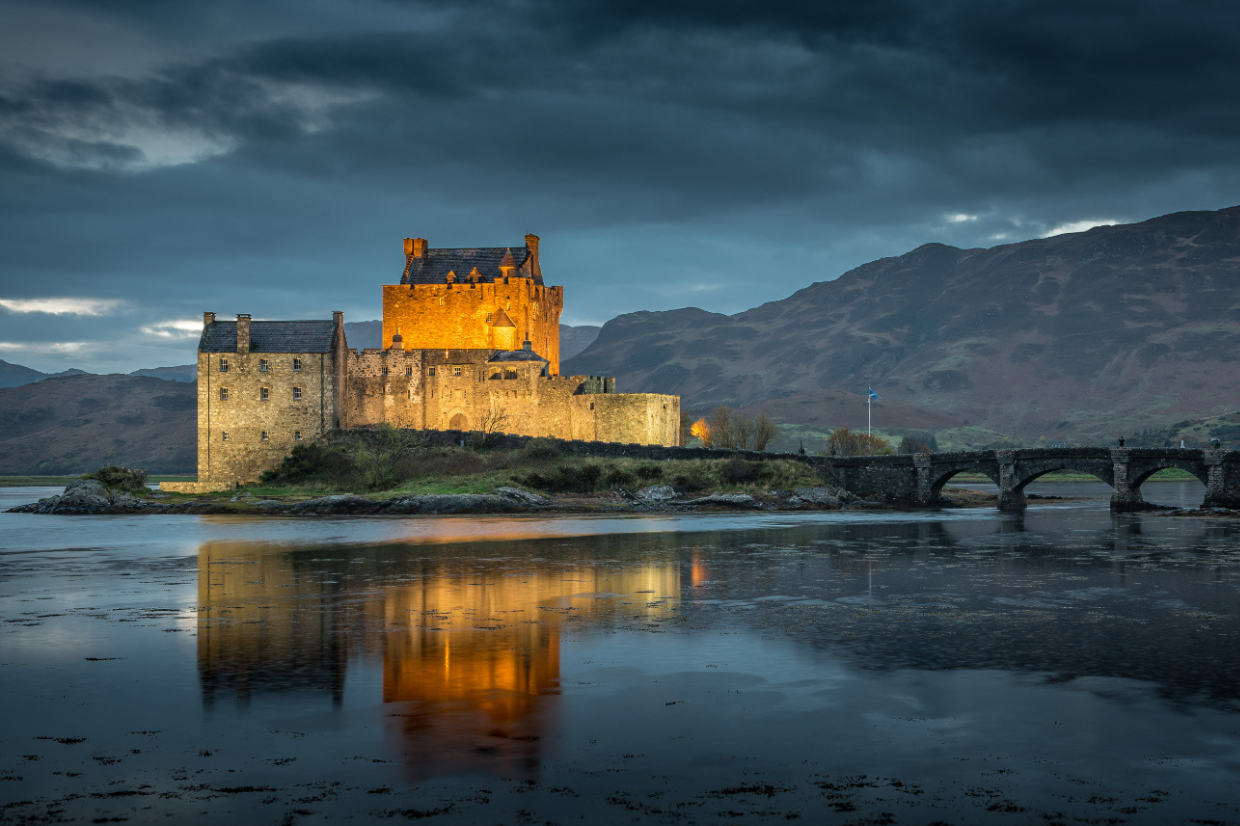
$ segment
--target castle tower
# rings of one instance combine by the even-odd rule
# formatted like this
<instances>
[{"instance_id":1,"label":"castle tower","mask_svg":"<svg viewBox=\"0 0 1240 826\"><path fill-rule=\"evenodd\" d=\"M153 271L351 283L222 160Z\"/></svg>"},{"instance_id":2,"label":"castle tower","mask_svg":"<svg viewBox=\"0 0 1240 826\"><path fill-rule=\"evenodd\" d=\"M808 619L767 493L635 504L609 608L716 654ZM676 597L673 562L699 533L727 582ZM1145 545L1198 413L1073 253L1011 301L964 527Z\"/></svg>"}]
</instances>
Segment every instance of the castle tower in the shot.
<instances>
[{"instance_id":1,"label":"castle tower","mask_svg":"<svg viewBox=\"0 0 1240 826\"><path fill-rule=\"evenodd\" d=\"M563 303L562 288L545 286L538 258L539 237L527 234L524 247L462 248L431 249L425 239L404 239L405 267L399 284L383 286L383 341L390 342L399 329L406 350L435 349L515 349L524 339L532 342L533 351L547 360L550 375L559 375L559 318Z\"/></svg>"}]
</instances>

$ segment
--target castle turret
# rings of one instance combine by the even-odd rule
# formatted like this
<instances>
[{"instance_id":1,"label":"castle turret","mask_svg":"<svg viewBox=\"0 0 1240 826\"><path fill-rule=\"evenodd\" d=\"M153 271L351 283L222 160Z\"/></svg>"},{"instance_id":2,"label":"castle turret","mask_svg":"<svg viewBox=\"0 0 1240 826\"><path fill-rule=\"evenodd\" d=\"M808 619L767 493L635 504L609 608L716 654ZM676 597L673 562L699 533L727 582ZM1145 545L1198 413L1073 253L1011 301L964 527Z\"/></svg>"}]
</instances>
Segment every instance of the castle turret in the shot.
<instances>
[{"instance_id":1,"label":"castle turret","mask_svg":"<svg viewBox=\"0 0 1240 826\"><path fill-rule=\"evenodd\" d=\"M508 351L516 350L517 334L516 326L505 311L499 310L492 325L492 346L496 349Z\"/></svg>"}]
</instances>

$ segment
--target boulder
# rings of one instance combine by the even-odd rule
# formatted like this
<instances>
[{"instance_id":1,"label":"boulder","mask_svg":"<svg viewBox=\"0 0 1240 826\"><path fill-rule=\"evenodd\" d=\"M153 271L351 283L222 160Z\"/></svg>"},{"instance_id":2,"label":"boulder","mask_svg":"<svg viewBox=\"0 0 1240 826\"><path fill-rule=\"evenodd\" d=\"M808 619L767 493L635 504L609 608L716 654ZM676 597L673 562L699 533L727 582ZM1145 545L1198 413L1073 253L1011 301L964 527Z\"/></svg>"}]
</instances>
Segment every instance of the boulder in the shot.
<instances>
[{"instance_id":1,"label":"boulder","mask_svg":"<svg viewBox=\"0 0 1240 826\"><path fill-rule=\"evenodd\" d=\"M678 495L672 486L665 485L658 485L645 488L637 493L637 497L642 500L649 502L661 502L676 499Z\"/></svg>"},{"instance_id":2,"label":"boulder","mask_svg":"<svg viewBox=\"0 0 1240 826\"><path fill-rule=\"evenodd\" d=\"M289 512L296 515L315 515L362 514L375 512L379 507L380 503L375 500L351 494L340 494L327 496L298 503L289 508Z\"/></svg>"},{"instance_id":3,"label":"boulder","mask_svg":"<svg viewBox=\"0 0 1240 826\"><path fill-rule=\"evenodd\" d=\"M839 506L857 498L842 489L823 487L799 487L794 490L794 497L808 503L821 506Z\"/></svg>"},{"instance_id":4,"label":"boulder","mask_svg":"<svg viewBox=\"0 0 1240 826\"><path fill-rule=\"evenodd\" d=\"M527 509L531 506L519 502L513 497L490 494L418 494L392 498L381 504L378 512L388 514L441 514L464 513L508 513Z\"/></svg>"},{"instance_id":5,"label":"boulder","mask_svg":"<svg viewBox=\"0 0 1240 826\"><path fill-rule=\"evenodd\" d=\"M546 507L550 505L551 501L545 497L526 491L506 486L502 486L495 489L495 494L514 501L514 502L531 507Z\"/></svg>"},{"instance_id":6,"label":"boulder","mask_svg":"<svg viewBox=\"0 0 1240 826\"><path fill-rule=\"evenodd\" d=\"M726 494L714 493L706 496L691 500L679 502L678 504L691 507L708 506L739 508L761 509L762 505L753 496L746 494Z\"/></svg>"}]
</instances>

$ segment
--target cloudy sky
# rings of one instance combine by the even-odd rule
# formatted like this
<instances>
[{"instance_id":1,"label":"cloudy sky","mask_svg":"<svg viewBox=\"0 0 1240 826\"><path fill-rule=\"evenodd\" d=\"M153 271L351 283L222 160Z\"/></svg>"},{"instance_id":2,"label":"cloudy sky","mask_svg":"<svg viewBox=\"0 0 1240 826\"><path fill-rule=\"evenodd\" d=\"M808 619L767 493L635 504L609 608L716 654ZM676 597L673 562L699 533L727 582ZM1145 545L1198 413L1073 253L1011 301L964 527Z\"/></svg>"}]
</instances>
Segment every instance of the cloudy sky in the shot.
<instances>
[{"instance_id":1,"label":"cloudy sky","mask_svg":"<svg viewBox=\"0 0 1240 826\"><path fill-rule=\"evenodd\" d=\"M0 359L51 371L71 366L102 372L191 362L202 310L267 318L378 318L381 285L400 278L404 236L425 236L432 247L520 245L527 231L541 235L544 272L566 291L565 323L600 323L622 312L689 306L734 313L928 241L987 247L1093 225L1240 204L1240 5L1192 0L799 2L720 0L518 0L506 2L370 0L238 2L4 0L0 19Z\"/></svg>"}]
</instances>

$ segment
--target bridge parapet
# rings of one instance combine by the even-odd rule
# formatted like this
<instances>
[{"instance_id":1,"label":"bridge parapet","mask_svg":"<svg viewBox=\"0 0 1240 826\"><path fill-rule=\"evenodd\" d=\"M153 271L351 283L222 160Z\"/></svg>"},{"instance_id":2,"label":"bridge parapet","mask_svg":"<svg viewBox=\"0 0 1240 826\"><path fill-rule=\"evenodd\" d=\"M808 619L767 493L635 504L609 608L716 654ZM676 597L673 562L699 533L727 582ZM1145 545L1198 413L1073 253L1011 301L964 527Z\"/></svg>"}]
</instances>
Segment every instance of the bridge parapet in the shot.
<instances>
[{"instance_id":1,"label":"bridge parapet","mask_svg":"<svg viewBox=\"0 0 1240 826\"><path fill-rule=\"evenodd\" d=\"M1117 511L1141 509L1144 505L1139 486L1160 469L1177 468L1190 472L1207 486L1205 506L1240 508L1240 451L1181 449L1080 447L1070 448L996 450L888 456L824 458L815 462L822 471L847 490L865 499L929 506L938 505L942 488L953 476L963 472L979 473L991 479L999 489L999 509L1020 511L1026 507L1025 487L1043 475L1060 469L1091 474L1112 487L1111 507Z\"/></svg>"}]
</instances>

